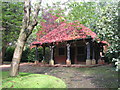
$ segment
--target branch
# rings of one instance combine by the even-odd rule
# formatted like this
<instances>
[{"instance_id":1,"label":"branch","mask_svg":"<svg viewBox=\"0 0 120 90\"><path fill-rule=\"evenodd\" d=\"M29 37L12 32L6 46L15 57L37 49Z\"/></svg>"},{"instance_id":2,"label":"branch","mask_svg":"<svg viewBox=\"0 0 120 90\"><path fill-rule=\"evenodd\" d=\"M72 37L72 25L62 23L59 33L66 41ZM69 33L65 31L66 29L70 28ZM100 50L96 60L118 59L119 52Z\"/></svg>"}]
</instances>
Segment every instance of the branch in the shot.
<instances>
[{"instance_id":1,"label":"branch","mask_svg":"<svg viewBox=\"0 0 120 90\"><path fill-rule=\"evenodd\" d=\"M37 19L40 9L41 1L43 0L39 0L38 4L37 2L34 9L34 12L31 14L33 15L32 20L32 24L31 25L33 26L37 24Z\"/></svg>"},{"instance_id":2,"label":"branch","mask_svg":"<svg viewBox=\"0 0 120 90\"><path fill-rule=\"evenodd\" d=\"M35 5L34 10L32 14L31 24L28 26L29 33L27 34L31 34L33 29L37 24L38 23L37 19L40 9L41 1L43 0L39 0L39 2Z\"/></svg>"},{"instance_id":3,"label":"branch","mask_svg":"<svg viewBox=\"0 0 120 90\"><path fill-rule=\"evenodd\" d=\"M15 26L16 27L21 28L21 26L18 26L14 24L8 22L4 22L7 23L9 25Z\"/></svg>"},{"instance_id":4,"label":"branch","mask_svg":"<svg viewBox=\"0 0 120 90\"><path fill-rule=\"evenodd\" d=\"M30 17L31 9L31 5L30 0L25 0L24 9L24 16L23 23L23 27L26 28L29 24L30 22ZM25 26L26 26L26 27L25 27Z\"/></svg>"}]
</instances>

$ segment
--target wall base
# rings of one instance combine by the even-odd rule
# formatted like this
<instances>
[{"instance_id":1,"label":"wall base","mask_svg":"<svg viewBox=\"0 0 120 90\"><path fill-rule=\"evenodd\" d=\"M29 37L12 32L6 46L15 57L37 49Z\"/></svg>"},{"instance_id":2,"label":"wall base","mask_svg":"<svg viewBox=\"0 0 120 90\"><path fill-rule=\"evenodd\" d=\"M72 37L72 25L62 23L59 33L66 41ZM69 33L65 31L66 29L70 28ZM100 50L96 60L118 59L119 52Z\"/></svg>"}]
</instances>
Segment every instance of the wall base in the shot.
<instances>
[{"instance_id":1,"label":"wall base","mask_svg":"<svg viewBox=\"0 0 120 90\"><path fill-rule=\"evenodd\" d=\"M68 60L67 58L66 63L67 65L71 65L71 60Z\"/></svg>"},{"instance_id":2,"label":"wall base","mask_svg":"<svg viewBox=\"0 0 120 90\"><path fill-rule=\"evenodd\" d=\"M46 64L45 60L42 60L41 62L42 64Z\"/></svg>"},{"instance_id":3,"label":"wall base","mask_svg":"<svg viewBox=\"0 0 120 90\"><path fill-rule=\"evenodd\" d=\"M38 64L40 62L36 60L36 61L33 62L36 64Z\"/></svg>"},{"instance_id":4,"label":"wall base","mask_svg":"<svg viewBox=\"0 0 120 90\"><path fill-rule=\"evenodd\" d=\"M50 60L49 63L50 65L54 65L54 60Z\"/></svg>"},{"instance_id":5,"label":"wall base","mask_svg":"<svg viewBox=\"0 0 120 90\"><path fill-rule=\"evenodd\" d=\"M95 65L96 64L96 60L94 59L92 59L92 64Z\"/></svg>"},{"instance_id":6,"label":"wall base","mask_svg":"<svg viewBox=\"0 0 120 90\"><path fill-rule=\"evenodd\" d=\"M105 61L100 59L98 60L98 64L105 64Z\"/></svg>"},{"instance_id":7,"label":"wall base","mask_svg":"<svg viewBox=\"0 0 120 90\"><path fill-rule=\"evenodd\" d=\"M86 65L91 65L92 64L92 60L88 59L86 61Z\"/></svg>"},{"instance_id":8,"label":"wall base","mask_svg":"<svg viewBox=\"0 0 120 90\"><path fill-rule=\"evenodd\" d=\"M102 64L102 60L100 58L98 61L98 64Z\"/></svg>"}]
</instances>

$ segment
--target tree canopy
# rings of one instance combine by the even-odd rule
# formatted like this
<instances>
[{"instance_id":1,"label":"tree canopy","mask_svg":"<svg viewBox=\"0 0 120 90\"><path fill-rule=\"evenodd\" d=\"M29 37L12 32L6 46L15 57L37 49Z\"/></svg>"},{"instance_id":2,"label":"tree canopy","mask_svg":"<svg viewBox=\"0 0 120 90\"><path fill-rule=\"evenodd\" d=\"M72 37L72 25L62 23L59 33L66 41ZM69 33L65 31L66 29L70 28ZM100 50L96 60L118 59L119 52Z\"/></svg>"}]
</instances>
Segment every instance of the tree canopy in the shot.
<instances>
[{"instance_id":1,"label":"tree canopy","mask_svg":"<svg viewBox=\"0 0 120 90\"><path fill-rule=\"evenodd\" d=\"M2 38L3 36L2 40L3 38L3 44L5 42L10 43L14 43L14 41L16 41L19 35L22 23L23 13L23 3L21 2L13 2L15 3L11 2L2 2L2 26L4 29L2 35L3 33Z\"/></svg>"}]
</instances>

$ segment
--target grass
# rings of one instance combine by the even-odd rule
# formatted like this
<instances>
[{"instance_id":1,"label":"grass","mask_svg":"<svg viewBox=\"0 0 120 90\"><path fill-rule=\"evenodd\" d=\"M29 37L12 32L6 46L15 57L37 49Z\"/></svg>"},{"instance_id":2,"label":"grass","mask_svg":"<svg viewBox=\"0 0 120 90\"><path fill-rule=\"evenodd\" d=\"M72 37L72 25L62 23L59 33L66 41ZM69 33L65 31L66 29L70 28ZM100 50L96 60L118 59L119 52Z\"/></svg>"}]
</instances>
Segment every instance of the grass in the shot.
<instances>
[{"instance_id":1,"label":"grass","mask_svg":"<svg viewBox=\"0 0 120 90\"><path fill-rule=\"evenodd\" d=\"M88 76L93 77L91 82L99 86L99 87L110 88L118 88L119 83L118 82L118 77L120 80L120 75L117 74L119 73L115 71L115 67L107 66L99 66L99 67L85 68L75 68L78 70L84 74L84 75Z\"/></svg>"},{"instance_id":2,"label":"grass","mask_svg":"<svg viewBox=\"0 0 120 90\"><path fill-rule=\"evenodd\" d=\"M39 74L26 73L20 72L20 74L16 77L11 77L9 76L9 72L2 72L2 88L66 88L66 84L60 79L52 76Z\"/></svg>"}]
</instances>

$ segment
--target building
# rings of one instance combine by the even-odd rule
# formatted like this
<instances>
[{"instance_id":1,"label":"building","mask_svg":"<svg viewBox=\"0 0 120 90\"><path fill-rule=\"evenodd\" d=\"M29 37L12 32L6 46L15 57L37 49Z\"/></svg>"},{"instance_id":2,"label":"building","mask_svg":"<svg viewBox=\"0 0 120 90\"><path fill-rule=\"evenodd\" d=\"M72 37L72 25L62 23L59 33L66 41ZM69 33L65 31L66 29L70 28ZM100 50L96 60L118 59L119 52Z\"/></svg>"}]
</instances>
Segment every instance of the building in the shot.
<instances>
[{"instance_id":1,"label":"building","mask_svg":"<svg viewBox=\"0 0 120 90\"><path fill-rule=\"evenodd\" d=\"M88 28L78 22L73 22L75 23L63 23L53 30L51 31L41 38L40 38L36 41L33 42L32 45L36 46L36 51L37 49L37 47L42 46L44 50L43 53L43 60L44 62L45 48L45 47L49 47L51 52L51 58L49 62L50 65L59 64L65 64L69 65L74 64L84 64L88 65L95 64L103 64L104 62L104 50L106 50L107 45L108 45L106 41L100 41L97 36L95 32L92 31ZM37 39L39 37L38 35ZM37 57L37 52L36 55Z\"/></svg>"}]
</instances>

